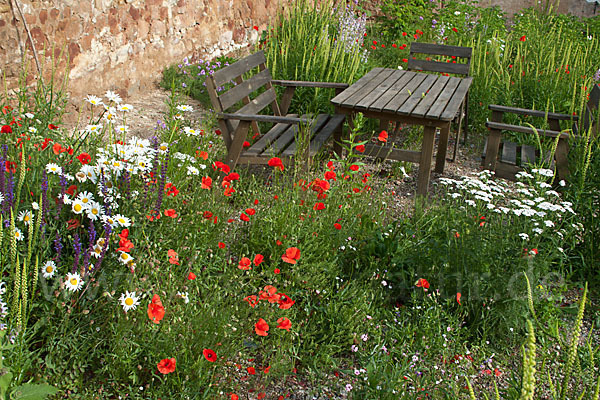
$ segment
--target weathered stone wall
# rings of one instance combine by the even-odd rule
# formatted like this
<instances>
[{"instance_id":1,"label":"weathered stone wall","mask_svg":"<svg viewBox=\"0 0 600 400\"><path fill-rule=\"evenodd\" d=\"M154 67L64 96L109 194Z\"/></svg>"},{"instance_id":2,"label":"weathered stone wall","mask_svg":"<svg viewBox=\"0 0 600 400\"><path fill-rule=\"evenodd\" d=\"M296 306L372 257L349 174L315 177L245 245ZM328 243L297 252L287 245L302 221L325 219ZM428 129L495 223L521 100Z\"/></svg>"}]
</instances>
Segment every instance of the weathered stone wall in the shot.
<instances>
[{"instance_id":1,"label":"weathered stone wall","mask_svg":"<svg viewBox=\"0 0 600 400\"><path fill-rule=\"evenodd\" d=\"M159 80L161 70L166 66L182 60L185 56L214 57L244 46L257 39L258 33L254 26L262 30L277 13L278 0L0 0L0 72L14 82L18 72L22 55L21 46L26 45L30 56L32 52L17 5L21 7L25 22L30 31L40 61L49 60L53 52L57 57L63 49L70 59L69 87L72 97L80 98L87 93L103 94L105 90L117 90L123 97L145 89ZM62 65L66 65L66 57L63 57ZM31 64L30 70L35 70L35 64Z\"/></svg>"},{"instance_id":2,"label":"weathered stone wall","mask_svg":"<svg viewBox=\"0 0 600 400\"><path fill-rule=\"evenodd\" d=\"M585 0L551 0L550 3L556 12L565 14L569 13L579 17L592 17L596 15L600 15L600 5L595 6ZM524 8L535 7L542 7L546 6L547 0L480 0L479 4L485 6L499 5L507 14L512 15L517 13Z\"/></svg>"}]
</instances>

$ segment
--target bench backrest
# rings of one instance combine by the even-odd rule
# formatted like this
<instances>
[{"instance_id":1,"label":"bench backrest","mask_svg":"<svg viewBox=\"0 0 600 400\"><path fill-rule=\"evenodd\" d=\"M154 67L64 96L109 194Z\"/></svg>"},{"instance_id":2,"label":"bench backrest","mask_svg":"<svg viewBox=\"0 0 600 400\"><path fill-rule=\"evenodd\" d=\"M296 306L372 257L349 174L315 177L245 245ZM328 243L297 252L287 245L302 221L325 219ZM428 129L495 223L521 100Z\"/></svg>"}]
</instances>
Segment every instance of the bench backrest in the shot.
<instances>
[{"instance_id":1,"label":"bench backrest","mask_svg":"<svg viewBox=\"0 0 600 400\"><path fill-rule=\"evenodd\" d=\"M408 70L412 70L427 71L454 74L468 76L470 68L470 62L472 54L472 48L468 47L455 46L424 43L412 42L410 47L408 63ZM439 56L443 56L447 58L445 61L436 61L429 59L419 59L414 56L420 54Z\"/></svg>"},{"instance_id":2,"label":"bench backrest","mask_svg":"<svg viewBox=\"0 0 600 400\"><path fill-rule=\"evenodd\" d=\"M207 88L213 108L218 112L224 112L242 101L244 105L234 112L241 114L258 114L271 104L273 115L281 115L275 91L271 84L272 78L270 71L266 66L266 59L263 51L259 51L209 75L206 80ZM225 135L231 136L238 125L238 121L223 121L220 125L226 129ZM235 85L225 92L219 93L218 89L229 83L235 83ZM244 80L243 76L258 68L259 72ZM257 96L250 97L263 87L267 89ZM252 127L254 132L259 133L257 124L253 122ZM226 136L226 141L230 138Z\"/></svg>"}]
</instances>

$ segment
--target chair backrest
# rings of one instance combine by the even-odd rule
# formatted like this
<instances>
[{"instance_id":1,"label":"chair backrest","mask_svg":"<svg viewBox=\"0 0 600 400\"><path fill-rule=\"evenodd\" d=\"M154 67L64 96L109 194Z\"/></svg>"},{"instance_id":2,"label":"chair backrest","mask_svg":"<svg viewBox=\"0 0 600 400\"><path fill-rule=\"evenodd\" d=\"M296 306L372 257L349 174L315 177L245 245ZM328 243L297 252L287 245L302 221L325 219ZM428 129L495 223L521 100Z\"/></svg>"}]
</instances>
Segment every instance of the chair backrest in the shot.
<instances>
[{"instance_id":1,"label":"chair backrest","mask_svg":"<svg viewBox=\"0 0 600 400\"><path fill-rule=\"evenodd\" d=\"M408 63L408 70L428 71L469 76L470 62L472 54L472 48L466 47L455 46L426 43L412 42L410 47ZM442 56L446 59L443 61L436 61L429 58L425 59L419 59L414 56L420 54Z\"/></svg>"},{"instance_id":2,"label":"chair backrest","mask_svg":"<svg viewBox=\"0 0 600 400\"><path fill-rule=\"evenodd\" d=\"M599 115L600 113L599 109L600 97L600 84L595 84L590 93L588 102L586 103L583 119L581 125L583 129L582 134L587 134L587 133L591 126L595 135L600 134L600 125L598 122Z\"/></svg>"},{"instance_id":3,"label":"chair backrest","mask_svg":"<svg viewBox=\"0 0 600 400\"><path fill-rule=\"evenodd\" d=\"M263 51L259 51L209 75L206 80L207 88L213 108L218 112L224 112L242 101L244 105L234 112L241 114L257 114L271 104L273 114L277 116L281 115L275 91L271 84L272 78L270 71L266 66L266 59ZM228 132L224 132L226 141L232 135L238 125L238 121L220 121L220 125ZM219 93L222 87L230 83L236 84L226 91ZM259 68L259 72L252 75L245 80L243 77L257 68ZM254 132L259 134L258 125L254 122L252 126ZM264 87L265 91L257 95L257 91Z\"/></svg>"}]
</instances>

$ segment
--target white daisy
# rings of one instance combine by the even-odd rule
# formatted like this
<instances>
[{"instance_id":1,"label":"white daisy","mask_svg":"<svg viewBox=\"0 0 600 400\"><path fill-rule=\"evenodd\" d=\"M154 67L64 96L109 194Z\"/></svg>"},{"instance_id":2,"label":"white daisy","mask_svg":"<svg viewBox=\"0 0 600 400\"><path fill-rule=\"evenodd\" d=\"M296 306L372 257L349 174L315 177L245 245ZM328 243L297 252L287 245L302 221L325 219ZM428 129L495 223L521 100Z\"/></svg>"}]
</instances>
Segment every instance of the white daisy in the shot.
<instances>
[{"instance_id":1,"label":"white daisy","mask_svg":"<svg viewBox=\"0 0 600 400\"><path fill-rule=\"evenodd\" d=\"M128 104L121 104L117 106L118 111L128 112L133 110L134 108L132 105Z\"/></svg>"},{"instance_id":2,"label":"white daisy","mask_svg":"<svg viewBox=\"0 0 600 400\"><path fill-rule=\"evenodd\" d=\"M37 129L34 127L29 127L28 129L29 133L35 134L36 132L37 134Z\"/></svg>"},{"instance_id":3,"label":"white daisy","mask_svg":"<svg viewBox=\"0 0 600 400\"><path fill-rule=\"evenodd\" d=\"M91 220L95 221L96 220L101 216L103 215L103 206L99 203L95 201L90 201L90 202L87 209L86 210L87 217Z\"/></svg>"},{"instance_id":4,"label":"white daisy","mask_svg":"<svg viewBox=\"0 0 600 400\"><path fill-rule=\"evenodd\" d=\"M17 241L22 241L23 239L23 234L19 228L15 227L14 230L14 235Z\"/></svg>"},{"instance_id":5,"label":"white daisy","mask_svg":"<svg viewBox=\"0 0 600 400\"><path fill-rule=\"evenodd\" d=\"M31 224L32 220L32 213L28 210L26 211L21 211L18 216L18 220L26 225L27 225Z\"/></svg>"},{"instance_id":6,"label":"white daisy","mask_svg":"<svg viewBox=\"0 0 600 400\"><path fill-rule=\"evenodd\" d=\"M178 110L184 112L193 112L193 107L188 105L180 105L176 107L177 109Z\"/></svg>"},{"instance_id":7,"label":"white daisy","mask_svg":"<svg viewBox=\"0 0 600 400\"><path fill-rule=\"evenodd\" d=\"M131 292L127 291L123 293L119 299L123 308L126 313L130 310L135 310L135 309L139 304L139 297L137 297L135 292Z\"/></svg>"},{"instance_id":8,"label":"white daisy","mask_svg":"<svg viewBox=\"0 0 600 400\"><path fill-rule=\"evenodd\" d=\"M128 126L126 125L118 125L114 128L116 133L126 134L128 131Z\"/></svg>"},{"instance_id":9,"label":"white daisy","mask_svg":"<svg viewBox=\"0 0 600 400\"><path fill-rule=\"evenodd\" d=\"M77 197L77 199L86 205L87 205L93 201L93 194L86 191L84 192L80 192Z\"/></svg>"},{"instance_id":10,"label":"white daisy","mask_svg":"<svg viewBox=\"0 0 600 400\"><path fill-rule=\"evenodd\" d=\"M131 224L131 219L120 214L118 214L114 216L114 218L121 227L129 227Z\"/></svg>"},{"instance_id":11,"label":"white daisy","mask_svg":"<svg viewBox=\"0 0 600 400\"><path fill-rule=\"evenodd\" d=\"M100 218L102 218L102 222L109 225L113 228L115 228L117 224L116 220L112 217L107 215L104 215Z\"/></svg>"},{"instance_id":12,"label":"white daisy","mask_svg":"<svg viewBox=\"0 0 600 400\"><path fill-rule=\"evenodd\" d=\"M199 169L193 166L187 166L187 175L195 175L195 176L199 175Z\"/></svg>"},{"instance_id":13,"label":"white daisy","mask_svg":"<svg viewBox=\"0 0 600 400\"><path fill-rule=\"evenodd\" d=\"M86 181L87 180L87 176L84 172L80 171L75 174L75 178L76 178L78 182L82 183Z\"/></svg>"},{"instance_id":14,"label":"white daisy","mask_svg":"<svg viewBox=\"0 0 600 400\"><path fill-rule=\"evenodd\" d=\"M36 202L32 202L32 209L36 211L39 210L39 204ZM1 204L1 200L0 202Z\"/></svg>"},{"instance_id":15,"label":"white daisy","mask_svg":"<svg viewBox=\"0 0 600 400\"><path fill-rule=\"evenodd\" d=\"M62 168L56 164L54 163L50 163L46 165L46 172L49 173L57 174L62 174Z\"/></svg>"},{"instance_id":16,"label":"white daisy","mask_svg":"<svg viewBox=\"0 0 600 400\"><path fill-rule=\"evenodd\" d=\"M56 265L54 261L50 260L49 259L42 267L42 276L47 279L49 278L53 278L55 274L56 269Z\"/></svg>"},{"instance_id":17,"label":"white daisy","mask_svg":"<svg viewBox=\"0 0 600 400\"><path fill-rule=\"evenodd\" d=\"M66 289L67 289L73 292L77 291L81 289L84 283L79 274L80 273L67 273L66 279L64 283Z\"/></svg>"},{"instance_id":18,"label":"white daisy","mask_svg":"<svg viewBox=\"0 0 600 400\"><path fill-rule=\"evenodd\" d=\"M132 257L126 252L121 251L119 255L119 259L123 264L127 264L135 259Z\"/></svg>"},{"instance_id":19,"label":"white daisy","mask_svg":"<svg viewBox=\"0 0 600 400\"><path fill-rule=\"evenodd\" d=\"M198 132L194 129L190 127L184 127L184 133L189 136L198 136Z\"/></svg>"},{"instance_id":20,"label":"white daisy","mask_svg":"<svg viewBox=\"0 0 600 400\"><path fill-rule=\"evenodd\" d=\"M116 93L109 90L105 93L105 96L108 100L113 102L116 103L120 103L122 100L120 96Z\"/></svg>"},{"instance_id":21,"label":"white daisy","mask_svg":"<svg viewBox=\"0 0 600 400\"><path fill-rule=\"evenodd\" d=\"M184 301L186 305L187 304L189 303L189 296L188 292L177 292L177 296L181 297Z\"/></svg>"},{"instance_id":22,"label":"white daisy","mask_svg":"<svg viewBox=\"0 0 600 400\"><path fill-rule=\"evenodd\" d=\"M97 124L95 125L91 124L86 126L85 131L89 133L96 133L101 131L102 130L102 126L101 124Z\"/></svg>"},{"instance_id":23,"label":"white daisy","mask_svg":"<svg viewBox=\"0 0 600 400\"><path fill-rule=\"evenodd\" d=\"M76 214L81 214L88 208L81 200L77 199L72 202L72 211Z\"/></svg>"},{"instance_id":24,"label":"white daisy","mask_svg":"<svg viewBox=\"0 0 600 400\"><path fill-rule=\"evenodd\" d=\"M102 105L103 103L99 97L92 95L88 95L86 99L86 101L90 103L92 105Z\"/></svg>"}]
</instances>

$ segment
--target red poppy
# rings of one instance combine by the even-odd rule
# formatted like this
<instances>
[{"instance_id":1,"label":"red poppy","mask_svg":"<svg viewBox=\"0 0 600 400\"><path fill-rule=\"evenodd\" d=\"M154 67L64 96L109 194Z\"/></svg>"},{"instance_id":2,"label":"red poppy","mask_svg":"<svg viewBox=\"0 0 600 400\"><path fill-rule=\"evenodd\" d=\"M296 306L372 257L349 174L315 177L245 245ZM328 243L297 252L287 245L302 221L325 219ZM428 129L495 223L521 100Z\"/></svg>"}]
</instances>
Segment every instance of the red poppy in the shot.
<instances>
[{"instance_id":1,"label":"red poppy","mask_svg":"<svg viewBox=\"0 0 600 400\"><path fill-rule=\"evenodd\" d=\"M215 362L217 359L216 353L213 350L209 349L204 349L203 352L203 354L206 360L210 362Z\"/></svg>"},{"instance_id":2,"label":"red poppy","mask_svg":"<svg viewBox=\"0 0 600 400\"><path fill-rule=\"evenodd\" d=\"M211 189L212 185L212 178L208 177L203 177L202 180L201 185L201 189Z\"/></svg>"},{"instance_id":3,"label":"red poppy","mask_svg":"<svg viewBox=\"0 0 600 400\"><path fill-rule=\"evenodd\" d=\"M281 172L282 171L284 170L284 166L282 160L278 157L273 157L268 161L268 165L272 167L279 168Z\"/></svg>"},{"instance_id":4,"label":"red poppy","mask_svg":"<svg viewBox=\"0 0 600 400\"><path fill-rule=\"evenodd\" d=\"M176 360L175 358L172 358L168 359L164 359L159 362L157 366L158 367L158 371L163 374L168 374L174 372L176 367Z\"/></svg>"},{"instance_id":5,"label":"red poppy","mask_svg":"<svg viewBox=\"0 0 600 400\"><path fill-rule=\"evenodd\" d=\"M460 292L459 291L456 295L456 300L459 305L462 305L460 299L461 301L461 296L462 296Z\"/></svg>"},{"instance_id":6,"label":"red poppy","mask_svg":"<svg viewBox=\"0 0 600 400\"><path fill-rule=\"evenodd\" d=\"M256 373L256 371L254 367L248 367L247 370L248 374L253 375L257 374Z\"/></svg>"},{"instance_id":7,"label":"red poppy","mask_svg":"<svg viewBox=\"0 0 600 400\"><path fill-rule=\"evenodd\" d=\"M245 271L251 269L251 261L250 259L246 257L242 257L239 262L238 268Z\"/></svg>"},{"instance_id":8,"label":"red poppy","mask_svg":"<svg viewBox=\"0 0 600 400\"><path fill-rule=\"evenodd\" d=\"M0 128L0 133L11 133L13 132L11 127L9 126L11 125L3 125L1 129Z\"/></svg>"},{"instance_id":9,"label":"red poppy","mask_svg":"<svg viewBox=\"0 0 600 400\"><path fill-rule=\"evenodd\" d=\"M239 400L239 396L236 394L231 394L230 400Z\"/></svg>"},{"instance_id":10,"label":"red poppy","mask_svg":"<svg viewBox=\"0 0 600 400\"><path fill-rule=\"evenodd\" d=\"M257 397L258 400L261 400L265 398L266 394L267 393L261 392L260 392Z\"/></svg>"},{"instance_id":11,"label":"red poppy","mask_svg":"<svg viewBox=\"0 0 600 400\"><path fill-rule=\"evenodd\" d=\"M363 145L357 145L355 148L358 152L363 153L365 150L365 146Z\"/></svg>"},{"instance_id":12,"label":"red poppy","mask_svg":"<svg viewBox=\"0 0 600 400\"><path fill-rule=\"evenodd\" d=\"M196 275L192 272L189 272L188 276L187 277L188 280L194 280L196 279Z\"/></svg>"},{"instance_id":13,"label":"red poppy","mask_svg":"<svg viewBox=\"0 0 600 400\"><path fill-rule=\"evenodd\" d=\"M256 254L253 261L254 265L256 266L260 265L263 261L264 260L264 256L260 254Z\"/></svg>"},{"instance_id":14,"label":"red poppy","mask_svg":"<svg viewBox=\"0 0 600 400\"><path fill-rule=\"evenodd\" d=\"M282 255L282 260L285 262L292 264L296 264L296 263L300 257L300 250L295 247L291 247L287 249L284 255Z\"/></svg>"},{"instance_id":15,"label":"red poppy","mask_svg":"<svg viewBox=\"0 0 600 400\"><path fill-rule=\"evenodd\" d=\"M378 137L378 140L382 142L387 142L388 136L388 135L387 131L383 130L384 131L381 131Z\"/></svg>"},{"instance_id":16,"label":"red poppy","mask_svg":"<svg viewBox=\"0 0 600 400\"><path fill-rule=\"evenodd\" d=\"M223 195L229 197L236 191L232 188L228 187L224 190Z\"/></svg>"},{"instance_id":17,"label":"red poppy","mask_svg":"<svg viewBox=\"0 0 600 400\"><path fill-rule=\"evenodd\" d=\"M246 214L250 216L252 216L256 214L256 210L252 208L247 208L245 211Z\"/></svg>"},{"instance_id":18,"label":"red poppy","mask_svg":"<svg viewBox=\"0 0 600 400\"><path fill-rule=\"evenodd\" d=\"M289 330L291 327L291 322L288 318L282 317L277 320L278 325L277 328L282 329L289 331Z\"/></svg>"},{"instance_id":19,"label":"red poppy","mask_svg":"<svg viewBox=\"0 0 600 400\"><path fill-rule=\"evenodd\" d=\"M239 180L240 176L238 173L233 172L224 177L224 180L228 182L235 181L235 180Z\"/></svg>"},{"instance_id":20,"label":"red poppy","mask_svg":"<svg viewBox=\"0 0 600 400\"><path fill-rule=\"evenodd\" d=\"M117 248L117 251L130 252L130 251L134 246L134 244L132 242L125 238L124 238L119 241L119 248Z\"/></svg>"},{"instance_id":21,"label":"red poppy","mask_svg":"<svg viewBox=\"0 0 600 400\"><path fill-rule=\"evenodd\" d=\"M318 202L313 206L313 210L321 210L325 209L325 207L324 203L320 202Z\"/></svg>"},{"instance_id":22,"label":"red poppy","mask_svg":"<svg viewBox=\"0 0 600 400\"><path fill-rule=\"evenodd\" d=\"M76 158L84 165L88 164L91 160L91 156L87 153L83 152L85 153L82 153Z\"/></svg>"},{"instance_id":23,"label":"red poppy","mask_svg":"<svg viewBox=\"0 0 600 400\"><path fill-rule=\"evenodd\" d=\"M458 32L458 29L455 27L453 27L452 30L453 31L456 33Z\"/></svg>"},{"instance_id":24,"label":"red poppy","mask_svg":"<svg viewBox=\"0 0 600 400\"><path fill-rule=\"evenodd\" d=\"M244 213L242 213L240 217L240 221L241 220L245 222L249 222L249 216Z\"/></svg>"},{"instance_id":25,"label":"red poppy","mask_svg":"<svg viewBox=\"0 0 600 400\"><path fill-rule=\"evenodd\" d=\"M253 29L257 31L259 30L258 26L253 26Z\"/></svg>"},{"instance_id":26,"label":"red poppy","mask_svg":"<svg viewBox=\"0 0 600 400\"><path fill-rule=\"evenodd\" d=\"M290 297L283 293L279 293L280 297L280 299L278 303L280 309L289 309L295 302Z\"/></svg>"},{"instance_id":27,"label":"red poppy","mask_svg":"<svg viewBox=\"0 0 600 400\"><path fill-rule=\"evenodd\" d=\"M425 289L428 289L430 286L429 282L425 279L424 278L419 278L416 284L416 287L421 287Z\"/></svg>"},{"instance_id":28,"label":"red poppy","mask_svg":"<svg viewBox=\"0 0 600 400\"><path fill-rule=\"evenodd\" d=\"M65 151L59 143L55 143L52 148L53 152L55 155L59 155L61 152Z\"/></svg>"},{"instance_id":29,"label":"red poppy","mask_svg":"<svg viewBox=\"0 0 600 400\"><path fill-rule=\"evenodd\" d=\"M262 336L266 336L268 335L267 331L270 329L269 326L264 319L260 318L258 322L255 325L255 331L257 335Z\"/></svg>"},{"instance_id":30,"label":"red poppy","mask_svg":"<svg viewBox=\"0 0 600 400\"><path fill-rule=\"evenodd\" d=\"M359 170L359 166L355 164L352 164L349 168L350 170L355 172Z\"/></svg>"},{"instance_id":31,"label":"red poppy","mask_svg":"<svg viewBox=\"0 0 600 400\"><path fill-rule=\"evenodd\" d=\"M248 141L244 141L242 145L245 149L245 147L250 147L250 143Z\"/></svg>"},{"instance_id":32,"label":"red poppy","mask_svg":"<svg viewBox=\"0 0 600 400\"><path fill-rule=\"evenodd\" d=\"M526 41L526 36L524 35L518 39L522 42Z\"/></svg>"},{"instance_id":33,"label":"red poppy","mask_svg":"<svg viewBox=\"0 0 600 400\"><path fill-rule=\"evenodd\" d=\"M159 297L156 293L152 298L152 300L148 307L148 316L153 323L158 324L163 318L165 314L165 310Z\"/></svg>"},{"instance_id":34,"label":"red poppy","mask_svg":"<svg viewBox=\"0 0 600 400\"><path fill-rule=\"evenodd\" d=\"M214 168L219 170L226 174L229 174L230 170L230 166L220 161L215 161L213 167Z\"/></svg>"},{"instance_id":35,"label":"red poppy","mask_svg":"<svg viewBox=\"0 0 600 400\"><path fill-rule=\"evenodd\" d=\"M49 124L48 125L48 129L53 130L58 129L59 127L51 123Z\"/></svg>"},{"instance_id":36,"label":"red poppy","mask_svg":"<svg viewBox=\"0 0 600 400\"><path fill-rule=\"evenodd\" d=\"M330 169L332 172L335 168L335 167L333 163L333 161L329 161L326 165L328 169Z\"/></svg>"},{"instance_id":37,"label":"red poppy","mask_svg":"<svg viewBox=\"0 0 600 400\"><path fill-rule=\"evenodd\" d=\"M71 185L65 192L71 196L73 196L76 190L77 190L77 186L75 185Z\"/></svg>"},{"instance_id":38,"label":"red poppy","mask_svg":"<svg viewBox=\"0 0 600 400\"><path fill-rule=\"evenodd\" d=\"M220 249L224 249L226 247L225 243L222 242L218 242L218 246Z\"/></svg>"},{"instance_id":39,"label":"red poppy","mask_svg":"<svg viewBox=\"0 0 600 400\"><path fill-rule=\"evenodd\" d=\"M175 210L173 209L168 209L164 211L165 216L173 218L176 218L177 216L177 214Z\"/></svg>"},{"instance_id":40,"label":"red poppy","mask_svg":"<svg viewBox=\"0 0 600 400\"><path fill-rule=\"evenodd\" d=\"M178 254L177 252L171 249L169 249L167 254L169 258L169 263L176 265L179 265L179 261Z\"/></svg>"},{"instance_id":41,"label":"red poppy","mask_svg":"<svg viewBox=\"0 0 600 400\"><path fill-rule=\"evenodd\" d=\"M324 178L327 180L336 180L336 173L333 171L326 171L324 175Z\"/></svg>"},{"instance_id":42,"label":"red poppy","mask_svg":"<svg viewBox=\"0 0 600 400\"><path fill-rule=\"evenodd\" d=\"M257 296L255 295L251 295L244 298L244 301L248 302L248 303L253 309L259 302L259 300Z\"/></svg>"},{"instance_id":43,"label":"red poppy","mask_svg":"<svg viewBox=\"0 0 600 400\"><path fill-rule=\"evenodd\" d=\"M279 274L280 273L280 269L279 268L275 268L274 271L275 274Z\"/></svg>"},{"instance_id":44,"label":"red poppy","mask_svg":"<svg viewBox=\"0 0 600 400\"><path fill-rule=\"evenodd\" d=\"M265 368L264 371L265 374L268 374L270 371L271 366L269 366Z\"/></svg>"},{"instance_id":45,"label":"red poppy","mask_svg":"<svg viewBox=\"0 0 600 400\"><path fill-rule=\"evenodd\" d=\"M335 223L334 226L335 229L340 230L341 230L342 226L338 223Z\"/></svg>"},{"instance_id":46,"label":"red poppy","mask_svg":"<svg viewBox=\"0 0 600 400\"><path fill-rule=\"evenodd\" d=\"M71 230L76 229L82 225L78 219L71 219L66 222L68 223L67 230Z\"/></svg>"}]
</instances>

